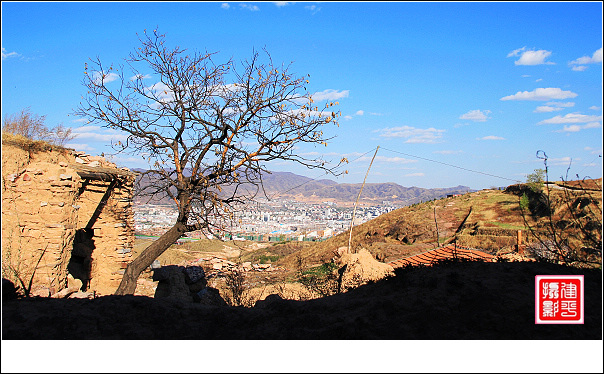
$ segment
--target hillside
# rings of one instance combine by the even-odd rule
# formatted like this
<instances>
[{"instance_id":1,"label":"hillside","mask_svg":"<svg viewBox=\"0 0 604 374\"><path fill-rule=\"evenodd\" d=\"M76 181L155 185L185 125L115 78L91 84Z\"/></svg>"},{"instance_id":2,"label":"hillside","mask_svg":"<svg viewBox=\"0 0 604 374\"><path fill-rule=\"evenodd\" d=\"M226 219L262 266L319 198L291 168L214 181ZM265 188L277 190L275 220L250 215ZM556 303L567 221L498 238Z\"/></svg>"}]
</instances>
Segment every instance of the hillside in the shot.
<instances>
[{"instance_id":1,"label":"hillside","mask_svg":"<svg viewBox=\"0 0 604 374\"><path fill-rule=\"evenodd\" d=\"M286 198L309 203L319 203L325 201L333 201L343 205L352 205L356 200L362 185L361 183L352 184L340 183L326 179L314 179L288 172L272 172L263 174L262 178L264 189L268 198L272 199L279 198ZM428 189L416 187L406 187L393 183L367 183L363 189L361 203L382 204L385 200L392 204L409 205L438 198L452 194L459 194L471 191L468 186L460 186L445 188ZM155 182L148 177L138 177L137 182L141 188ZM166 196L157 196L151 201L156 203L171 204L172 200ZM137 203L147 202L148 198L134 197ZM142 172L142 169L134 169L138 172ZM225 192L230 192L229 188L225 188ZM260 197L264 197L261 193Z\"/></svg>"},{"instance_id":2,"label":"hillside","mask_svg":"<svg viewBox=\"0 0 604 374\"><path fill-rule=\"evenodd\" d=\"M439 244L449 243L455 240L460 245L482 249L494 255L511 252L517 242L517 231L523 230L523 244L535 240L528 232L518 203L525 187L510 186L505 190L484 190L453 197L445 198L398 209L383 215L353 228L352 249L366 248L380 261L389 262L416 254L436 247L437 235ZM299 242L273 247L272 253L284 256L277 262L281 265L292 268L301 257L309 263L317 264L330 261L336 248L348 246L349 232L345 232L323 242L301 246ZM578 201L577 209L594 209L596 216L601 216L602 196L600 179L588 183L592 190L584 193L574 192L571 203ZM559 207L552 217L561 224L569 221L569 210L562 201L570 191L559 186L551 191L552 202ZM549 218L542 213L527 215L528 222L531 226L543 228ZM601 243L601 217L599 222L591 222L594 237L599 237ZM536 196L531 206L538 207L543 194Z\"/></svg>"}]
</instances>

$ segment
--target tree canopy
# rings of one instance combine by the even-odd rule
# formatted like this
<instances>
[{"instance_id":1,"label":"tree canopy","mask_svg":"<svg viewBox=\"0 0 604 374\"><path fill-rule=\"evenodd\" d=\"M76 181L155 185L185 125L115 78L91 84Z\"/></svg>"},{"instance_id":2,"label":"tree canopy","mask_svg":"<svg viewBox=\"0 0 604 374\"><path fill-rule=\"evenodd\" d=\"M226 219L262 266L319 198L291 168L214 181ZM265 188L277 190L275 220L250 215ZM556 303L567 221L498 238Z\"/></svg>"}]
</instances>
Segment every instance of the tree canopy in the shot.
<instances>
[{"instance_id":1,"label":"tree canopy","mask_svg":"<svg viewBox=\"0 0 604 374\"><path fill-rule=\"evenodd\" d=\"M290 65L276 65L267 50L253 51L251 58L237 64L231 59L223 63L214 62L217 53L189 52L179 47L167 47L165 36L154 30L138 38L142 44L125 59L126 66L103 65L98 57L85 66L83 85L88 91L74 113L90 121L126 133L127 139L113 144L117 151L136 154L148 161L150 168L145 173L154 182L146 185L140 193L146 195L167 194L176 202L179 214L174 227L158 240L154 249L152 244L141 261L134 260L135 272L126 271L124 278L137 278L140 272L185 232L196 230L219 232L230 225L235 207L253 200L262 190L262 174L269 172L268 163L275 160L284 160L332 173L340 163L330 163L322 158L308 158L297 151L301 143L326 146L330 138L323 131L325 125L338 125L337 119L340 113L333 108L338 102L327 102L319 106L307 88L309 76L297 76L290 72ZM118 293L133 293L132 285L125 289L123 280Z\"/></svg>"}]
</instances>

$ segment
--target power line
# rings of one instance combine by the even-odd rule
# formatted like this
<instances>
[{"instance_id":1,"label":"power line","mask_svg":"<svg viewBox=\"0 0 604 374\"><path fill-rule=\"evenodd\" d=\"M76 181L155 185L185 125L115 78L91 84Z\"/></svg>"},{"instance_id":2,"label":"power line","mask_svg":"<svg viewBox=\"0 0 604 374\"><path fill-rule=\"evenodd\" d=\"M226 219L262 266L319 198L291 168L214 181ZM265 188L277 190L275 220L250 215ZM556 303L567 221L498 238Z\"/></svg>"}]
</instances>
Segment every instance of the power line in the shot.
<instances>
[{"instance_id":1,"label":"power line","mask_svg":"<svg viewBox=\"0 0 604 374\"><path fill-rule=\"evenodd\" d=\"M480 171L474 170L459 166L435 160L398 151L382 147L381 149L402 155L436 163L447 166L470 172L492 177L515 182L522 183L522 181L504 177ZM269 200L271 200L278 195L285 194L295 189L305 185L311 182L318 180L321 176L314 178L309 180L299 185L293 187L285 191L281 191L277 192L270 196ZM362 154L351 161L348 162L348 164L354 163L368 154L375 151L377 147ZM338 169L344 166L344 165L340 165L333 170Z\"/></svg>"},{"instance_id":2,"label":"power line","mask_svg":"<svg viewBox=\"0 0 604 374\"><path fill-rule=\"evenodd\" d=\"M593 160L589 163L578 173L576 174L578 175L582 173L587 167L592 166L591 164L598 158L601 158L602 156L603 155L598 155L596 156L595 156Z\"/></svg>"},{"instance_id":3,"label":"power line","mask_svg":"<svg viewBox=\"0 0 604 374\"><path fill-rule=\"evenodd\" d=\"M487 173L466 168L459 166L446 163L414 155L409 154L402 152L384 148L381 149L395 153L396 153L410 157L412 157L436 163L455 168L483 175L497 178L511 181L515 182L522 183L522 181L512 179L492 174Z\"/></svg>"}]
</instances>

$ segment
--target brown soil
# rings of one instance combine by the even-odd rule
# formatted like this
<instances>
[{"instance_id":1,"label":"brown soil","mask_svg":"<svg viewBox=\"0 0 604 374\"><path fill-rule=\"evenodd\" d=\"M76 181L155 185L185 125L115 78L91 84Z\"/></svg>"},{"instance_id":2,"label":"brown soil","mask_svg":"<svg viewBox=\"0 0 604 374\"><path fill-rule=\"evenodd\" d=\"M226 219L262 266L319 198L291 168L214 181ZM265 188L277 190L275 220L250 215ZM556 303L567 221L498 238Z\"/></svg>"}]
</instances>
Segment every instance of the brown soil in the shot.
<instances>
[{"instance_id":1,"label":"brown soil","mask_svg":"<svg viewBox=\"0 0 604 374\"><path fill-rule=\"evenodd\" d=\"M456 240L458 244L483 250L494 255L499 251L512 248L516 243L516 234L519 229L524 231L523 240L535 240L529 233L519 205L519 197L523 194L512 189L512 191L484 190L453 197L440 199L395 210L353 228L352 249L366 248L373 256L383 262L389 262L414 255L435 248L437 239L441 245ZM303 258L308 264L318 264L330 261L336 249L342 246L348 246L350 232L345 232L323 242L301 247L295 243L281 245L284 256L276 263L292 269L299 257ZM591 189L582 192L551 188L551 196L552 206L557 207L552 217L554 221L569 220L565 202L571 202L580 197L587 198L593 203L587 207L596 213L588 216L600 217L602 198L601 191L602 179L581 181L581 187ZM534 216L529 213L526 218L530 227L539 228L548 224L548 216ZM601 234L601 218L593 232ZM559 181L559 185L567 185Z\"/></svg>"},{"instance_id":2,"label":"brown soil","mask_svg":"<svg viewBox=\"0 0 604 374\"><path fill-rule=\"evenodd\" d=\"M602 339L602 273L600 269L576 269L553 264L532 262L496 263L463 262L438 264L432 267L397 268L395 276L336 295L307 301L283 300L277 297L271 297L252 308L211 306L139 296L106 296L94 299L58 299L38 298L4 301L2 307L2 339L287 339L538 339ZM585 274L585 323L581 325L536 325L534 321L534 276L546 274Z\"/></svg>"}]
</instances>

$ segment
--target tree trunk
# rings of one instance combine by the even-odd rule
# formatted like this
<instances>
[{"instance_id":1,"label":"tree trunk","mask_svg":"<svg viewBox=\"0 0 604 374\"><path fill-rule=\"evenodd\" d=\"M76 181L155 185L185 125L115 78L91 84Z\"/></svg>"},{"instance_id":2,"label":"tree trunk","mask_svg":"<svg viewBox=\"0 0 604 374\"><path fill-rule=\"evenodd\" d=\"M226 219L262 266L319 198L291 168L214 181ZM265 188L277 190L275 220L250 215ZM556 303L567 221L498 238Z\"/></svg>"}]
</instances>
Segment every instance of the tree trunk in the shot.
<instances>
[{"instance_id":1,"label":"tree trunk","mask_svg":"<svg viewBox=\"0 0 604 374\"><path fill-rule=\"evenodd\" d=\"M181 237L187 230L186 225L181 222L177 222L173 227L150 245L136 258L127 266L121 282L114 295L131 295L135 292L137 284L137 280L143 270L150 266L154 260L158 257Z\"/></svg>"}]
</instances>

